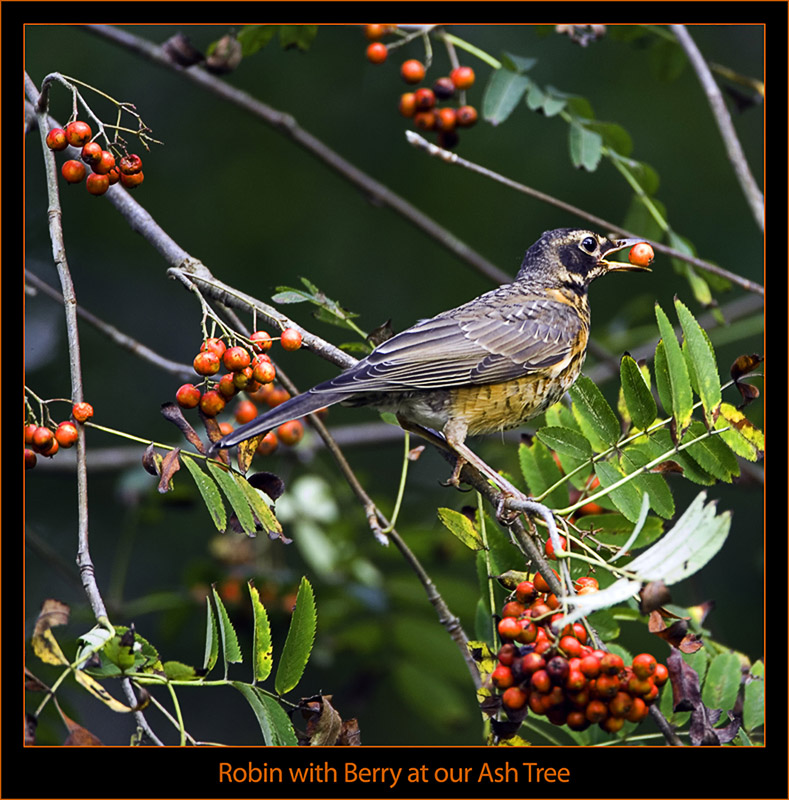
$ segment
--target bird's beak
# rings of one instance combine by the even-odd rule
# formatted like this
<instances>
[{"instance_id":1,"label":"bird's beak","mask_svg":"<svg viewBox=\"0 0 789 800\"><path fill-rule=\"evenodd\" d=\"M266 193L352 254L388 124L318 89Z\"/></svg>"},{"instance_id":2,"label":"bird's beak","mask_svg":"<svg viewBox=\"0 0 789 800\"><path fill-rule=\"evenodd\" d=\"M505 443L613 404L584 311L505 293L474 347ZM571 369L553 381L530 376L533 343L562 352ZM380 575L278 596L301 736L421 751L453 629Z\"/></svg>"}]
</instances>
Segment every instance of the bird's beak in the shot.
<instances>
[{"instance_id":1,"label":"bird's beak","mask_svg":"<svg viewBox=\"0 0 789 800\"><path fill-rule=\"evenodd\" d=\"M633 246L645 240L634 238L615 240L615 246L605 252L605 257L600 259L599 263L606 266L609 271L651 271L649 267L632 264L626 261L622 262L618 261L608 261L606 257L616 252Z\"/></svg>"}]
</instances>

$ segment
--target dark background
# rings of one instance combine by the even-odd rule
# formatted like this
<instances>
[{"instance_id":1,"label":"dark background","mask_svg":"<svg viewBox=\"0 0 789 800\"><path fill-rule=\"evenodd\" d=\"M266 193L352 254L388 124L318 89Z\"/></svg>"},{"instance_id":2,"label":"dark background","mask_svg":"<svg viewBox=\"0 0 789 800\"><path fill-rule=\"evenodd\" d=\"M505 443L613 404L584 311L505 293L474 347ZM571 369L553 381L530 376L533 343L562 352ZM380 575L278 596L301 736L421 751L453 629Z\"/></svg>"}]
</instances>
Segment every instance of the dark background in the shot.
<instances>
[{"instance_id":1,"label":"dark background","mask_svg":"<svg viewBox=\"0 0 789 800\"><path fill-rule=\"evenodd\" d=\"M88 431L91 553L114 623L134 625L168 659L201 664L205 586L253 578L269 590L276 649L285 640L287 602L305 573L316 589L319 623L315 653L297 693L329 692L343 717L358 717L364 744L478 744L481 727L470 682L454 646L444 636L418 582L394 552L375 544L348 489L336 485L334 463L320 449L304 464L295 450L264 465L291 483L311 474L333 486L335 518L316 522L290 547L258 540L251 560L235 565L217 557L214 528L187 475L178 475L176 493L162 497L136 459L124 469L90 469L91 451L127 446L114 436ZM55 69L133 103L164 145L144 154L146 181L134 196L181 246L205 263L218 278L262 299L304 275L359 316L358 325L368 331L391 317L396 330L490 289L488 281L391 211L371 204L354 188L276 131L171 73L74 26L27 25L24 66L36 84ZM423 56L417 41L378 67L367 63L359 28L322 25L309 52L283 51L275 39L225 80L275 108L293 114L303 128L422 210L513 276L526 248L544 230L583 222L407 146L395 102L404 89L396 70L402 58ZM539 59L529 74L536 82L587 97L599 119L623 124L634 140L633 157L651 164L660 175L659 197L675 230L693 241L699 255L754 281L763 282L763 242L736 182L699 83L688 65L673 81L657 75L649 40L632 44L606 37L585 49L527 25L453 26L451 31L497 57L504 51ZM174 361L190 362L200 343L200 311L194 297L165 276L166 265L106 201L60 184L68 258L80 304ZM595 174L574 169L568 155L566 122L534 114L523 106L497 128L482 122L461 136L459 155L621 224L632 193L605 159ZM706 623L714 639L755 659L763 656L762 488L756 481L708 488L735 517L726 547L705 570L674 589L674 602L687 606L713 598L717 607ZM72 605L72 620L61 644L93 624L73 567L76 533L75 489L61 455L26 476L27 530L25 609L28 636L42 600L52 595ZM80 326L85 389L100 424L175 444L178 437L158 412L182 382L119 350L93 329ZM470 499L437 486L447 466L428 451L411 469L399 530L427 565L440 590L472 635L477 582L473 560L435 521L436 505L459 508ZM700 314L687 283L659 256L651 275L614 276L592 287L593 335L615 353L657 339L653 309L655 300L673 317L674 294ZM42 397L69 396L63 316L47 297L26 300L27 383ZM242 697L228 689L185 691L179 693L190 732L203 739L234 744L259 743L259 728ZM25 155L25 266L57 286L47 229L43 163L37 134L28 138ZM693 26L690 31L706 59L763 80L765 29L759 24ZM390 444L348 450L352 465L382 509L392 508L403 449L398 438ZM64 710L108 743L125 744L133 727L77 690L61 693ZM764 351L759 321L711 331L723 378L737 354ZM733 118L752 171L761 183L765 119L760 105ZM179 29L203 50L230 26L137 25L127 30L160 44ZM280 360L301 389L334 373L335 368L302 350ZM353 340L353 334L312 320L307 305L284 308L301 324L335 343ZM475 447L498 467L517 468L516 449L493 439ZM630 623L621 640L634 651L650 649L663 660L668 650ZM248 600L227 604L249 654ZM490 69L462 53L478 74L468 99L479 107ZM336 426L375 421L370 412L332 410L329 421ZM60 742L63 730L53 713L38 726L41 743ZM65 122L71 98L55 88L49 113ZM675 480L677 508L681 511L700 488ZM434 76L444 72L447 58L436 42ZM740 593L730 591L732 578L750 589L746 610ZM722 305L743 293L736 288L717 297ZM763 425L761 400L748 413ZM247 680L249 666L241 665L230 674ZM615 381L601 387L615 401Z\"/></svg>"}]
</instances>

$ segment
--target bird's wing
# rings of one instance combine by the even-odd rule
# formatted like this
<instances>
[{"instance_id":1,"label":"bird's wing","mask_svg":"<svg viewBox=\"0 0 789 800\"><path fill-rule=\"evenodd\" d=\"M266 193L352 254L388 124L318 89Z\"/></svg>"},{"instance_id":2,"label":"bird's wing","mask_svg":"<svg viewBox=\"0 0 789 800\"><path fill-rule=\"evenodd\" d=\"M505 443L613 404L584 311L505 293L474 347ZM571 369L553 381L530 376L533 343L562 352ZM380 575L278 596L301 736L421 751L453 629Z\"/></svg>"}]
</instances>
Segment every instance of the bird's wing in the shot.
<instances>
[{"instance_id":1,"label":"bird's wing","mask_svg":"<svg viewBox=\"0 0 789 800\"><path fill-rule=\"evenodd\" d=\"M315 388L319 392L344 391L348 393L443 388L474 384L495 383L518 378L567 358L586 323L570 310L567 304L539 296L519 297L516 303L498 288L487 295L492 302L480 304L475 301L421 322L387 340L351 369Z\"/></svg>"}]
</instances>

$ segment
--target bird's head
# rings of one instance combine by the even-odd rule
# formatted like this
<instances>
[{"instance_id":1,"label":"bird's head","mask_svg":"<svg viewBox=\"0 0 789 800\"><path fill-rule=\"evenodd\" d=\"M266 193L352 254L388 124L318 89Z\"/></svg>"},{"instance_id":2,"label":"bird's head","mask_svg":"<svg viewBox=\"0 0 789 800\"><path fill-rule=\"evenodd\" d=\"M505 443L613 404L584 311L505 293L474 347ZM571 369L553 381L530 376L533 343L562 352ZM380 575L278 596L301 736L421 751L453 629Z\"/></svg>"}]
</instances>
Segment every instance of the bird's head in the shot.
<instances>
[{"instance_id":1,"label":"bird's head","mask_svg":"<svg viewBox=\"0 0 789 800\"><path fill-rule=\"evenodd\" d=\"M643 241L639 239L627 239L611 240L590 230L565 228L545 232L526 253L517 277L545 281L553 285L584 291L595 278L613 271L650 271L648 267L630 263L606 260L613 254Z\"/></svg>"}]
</instances>

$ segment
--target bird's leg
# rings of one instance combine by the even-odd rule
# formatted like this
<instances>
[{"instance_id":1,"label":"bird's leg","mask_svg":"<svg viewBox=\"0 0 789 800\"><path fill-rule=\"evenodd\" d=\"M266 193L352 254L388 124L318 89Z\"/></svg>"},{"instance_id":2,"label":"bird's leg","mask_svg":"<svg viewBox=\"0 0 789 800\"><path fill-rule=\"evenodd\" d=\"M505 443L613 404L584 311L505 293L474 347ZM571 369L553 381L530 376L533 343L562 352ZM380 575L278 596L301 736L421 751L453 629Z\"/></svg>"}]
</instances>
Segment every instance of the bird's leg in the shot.
<instances>
[{"instance_id":1,"label":"bird's leg","mask_svg":"<svg viewBox=\"0 0 789 800\"><path fill-rule=\"evenodd\" d=\"M503 492L504 496L511 496L525 499L525 495L473 452L465 443L466 425L451 421L445 427L443 432L447 442L459 457L451 479L457 480L464 463L468 463L475 468ZM504 503L505 497L500 505Z\"/></svg>"}]
</instances>

